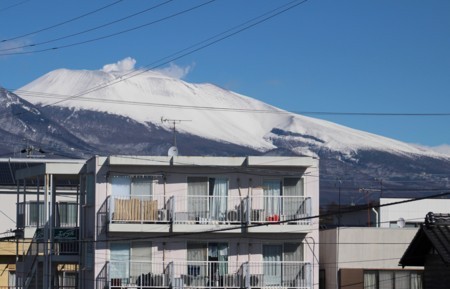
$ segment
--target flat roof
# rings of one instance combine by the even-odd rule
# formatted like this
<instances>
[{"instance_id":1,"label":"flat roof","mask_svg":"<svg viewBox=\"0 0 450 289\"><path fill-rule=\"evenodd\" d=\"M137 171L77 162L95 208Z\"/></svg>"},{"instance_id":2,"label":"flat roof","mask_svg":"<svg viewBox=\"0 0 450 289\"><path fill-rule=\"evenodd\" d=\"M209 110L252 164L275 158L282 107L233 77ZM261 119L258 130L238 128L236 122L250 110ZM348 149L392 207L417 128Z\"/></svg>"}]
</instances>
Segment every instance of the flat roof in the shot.
<instances>
[{"instance_id":1,"label":"flat roof","mask_svg":"<svg viewBox=\"0 0 450 289\"><path fill-rule=\"evenodd\" d=\"M171 157L167 156L124 156L116 155L114 156L109 156L108 161L109 165L146 166L205 166L240 167L244 166L253 167L306 167L317 166L317 159L310 157L286 157L264 156L232 157L204 156L175 156Z\"/></svg>"},{"instance_id":2,"label":"flat roof","mask_svg":"<svg viewBox=\"0 0 450 289\"><path fill-rule=\"evenodd\" d=\"M85 160L78 162L66 162L62 161L58 163L55 162L45 163L35 166L28 168L17 170L15 175L17 180L35 177L44 175L48 174L61 175L79 175L82 169L85 164Z\"/></svg>"},{"instance_id":3,"label":"flat roof","mask_svg":"<svg viewBox=\"0 0 450 289\"><path fill-rule=\"evenodd\" d=\"M17 184L16 179L16 171L21 170L32 168L41 165L45 163L83 163L86 161L82 159L58 159L36 158L0 158L0 187L10 186L14 186Z\"/></svg>"}]
</instances>

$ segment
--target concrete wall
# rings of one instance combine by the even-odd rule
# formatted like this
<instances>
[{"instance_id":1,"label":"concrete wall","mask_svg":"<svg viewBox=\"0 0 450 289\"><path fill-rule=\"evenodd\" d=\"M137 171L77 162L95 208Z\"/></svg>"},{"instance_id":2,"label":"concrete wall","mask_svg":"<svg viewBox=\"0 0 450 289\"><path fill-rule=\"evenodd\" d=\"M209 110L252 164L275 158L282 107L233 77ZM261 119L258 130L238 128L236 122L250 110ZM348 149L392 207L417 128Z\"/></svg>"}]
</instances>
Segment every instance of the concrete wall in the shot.
<instances>
[{"instance_id":1,"label":"concrete wall","mask_svg":"<svg viewBox=\"0 0 450 289\"><path fill-rule=\"evenodd\" d=\"M448 213L450 206L450 199L425 199L423 200L416 201L395 205L386 206L380 208L380 227L388 227L392 226L397 227L397 224L390 225L391 221L395 223L402 217L407 223L423 223L425 218L426 214L431 211L435 213ZM393 198L380 198L380 205L388 204L390 203L408 200L409 199Z\"/></svg>"},{"instance_id":2,"label":"concrete wall","mask_svg":"<svg viewBox=\"0 0 450 289\"><path fill-rule=\"evenodd\" d=\"M397 265L403 254L417 232L417 228L383 228L361 227L344 227L335 229L325 230L320 232L320 251L321 255L320 262L320 268L325 269L327 289L336 288L337 270L346 269L402 269ZM407 268L410 270L419 268Z\"/></svg>"},{"instance_id":3,"label":"concrete wall","mask_svg":"<svg viewBox=\"0 0 450 289\"><path fill-rule=\"evenodd\" d=\"M7 232L7 231L16 229L16 211L17 195L15 194L2 194L1 196L0 209L0 233Z\"/></svg>"}]
</instances>

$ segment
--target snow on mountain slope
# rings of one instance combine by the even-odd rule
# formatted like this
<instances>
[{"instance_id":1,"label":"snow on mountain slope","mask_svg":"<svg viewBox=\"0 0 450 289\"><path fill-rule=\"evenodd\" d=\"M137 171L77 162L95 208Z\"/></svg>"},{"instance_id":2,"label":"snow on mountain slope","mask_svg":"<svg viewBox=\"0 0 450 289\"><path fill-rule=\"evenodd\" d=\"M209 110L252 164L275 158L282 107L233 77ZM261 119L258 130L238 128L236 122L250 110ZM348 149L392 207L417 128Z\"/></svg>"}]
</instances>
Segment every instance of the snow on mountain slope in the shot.
<instances>
[{"instance_id":1,"label":"snow on mountain slope","mask_svg":"<svg viewBox=\"0 0 450 289\"><path fill-rule=\"evenodd\" d=\"M388 151L399 154L415 154L433 156L439 156L439 154L430 150L425 150L402 142L346 127L330 122L287 112L252 98L223 89L211 84L193 84L153 71L132 71L135 75L109 70L76 70L58 69L45 75L19 89L16 93L31 103L45 105L55 105L69 108L100 111L129 117L144 124L149 122L169 128L168 124L161 124L161 118L181 120L187 120L177 124L177 130L214 140L248 146L263 151L275 148L272 139L277 136L273 133L274 128L284 132L286 138L293 138L304 143L312 143L330 150L345 153L353 153L360 149ZM116 83L86 94L85 91L111 82Z\"/></svg>"}]
</instances>

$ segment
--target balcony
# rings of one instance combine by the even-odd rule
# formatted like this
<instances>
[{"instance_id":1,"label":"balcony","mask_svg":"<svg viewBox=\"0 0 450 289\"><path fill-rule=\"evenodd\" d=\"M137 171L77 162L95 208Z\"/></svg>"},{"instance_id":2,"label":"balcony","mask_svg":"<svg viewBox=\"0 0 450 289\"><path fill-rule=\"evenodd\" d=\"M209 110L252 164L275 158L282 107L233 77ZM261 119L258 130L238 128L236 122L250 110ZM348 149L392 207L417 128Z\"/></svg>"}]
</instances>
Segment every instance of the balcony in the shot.
<instances>
[{"instance_id":1,"label":"balcony","mask_svg":"<svg viewBox=\"0 0 450 289\"><path fill-rule=\"evenodd\" d=\"M141 196L135 195L137 196L125 197L110 196L106 201L102 207L107 206L99 210L99 214L104 214L107 219L106 223L109 223L109 232L134 232L145 231L149 232L153 231L158 232L169 232L169 225L171 221L171 210L168 208L172 207L173 198L168 198L162 195Z\"/></svg>"},{"instance_id":2,"label":"balcony","mask_svg":"<svg viewBox=\"0 0 450 289\"><path fill-rule=\"evenodd\" d=\"M308 232L310 231L311 221L309 218L311 215L311 197L295 196L253 196L249 201L250 214L247 215L249 225L248 232L290 232L293 230ZM271 223L278 226L264 226Z\"/></svg>"},{"instance_id":3,"label":"balcony","mask_svg":"<svg viewBox=\"0 0 450 289\"><path fill-rule=\"evenodd\" d=\"M114 261L106 264L98 276L96 282L97 289L148 288L171 288L175 289L188 288L275 288L311 289L311 264L304 262L255 262L239 264L225 261L196 261L170 262L164 267L162 262L137 262L133 261L121 262Z\"/></svg>"},{"instance_id":4,"label":"balcony","mask_svg":"<svg viewBox=\"0 0 450 289\"><path fill-rule=\"evenodd\" d=\"M232 232L239 233L244 231L256 233L263 232L279 233L297 231L309 232L311 228L310 218L311 214L311 198L300 196L253 196L252 198L235 196L176 196L168 197L160 195L140 196L122 197L110 196L99 211L106 218L100 218L99 223L105 223L108 227L110 232L169 232L172 227L172 232L186 232L202 230L213 230L220 229L224 232ZM271 223L277 226L266 226Z\"/></svg>"}]
</instances>

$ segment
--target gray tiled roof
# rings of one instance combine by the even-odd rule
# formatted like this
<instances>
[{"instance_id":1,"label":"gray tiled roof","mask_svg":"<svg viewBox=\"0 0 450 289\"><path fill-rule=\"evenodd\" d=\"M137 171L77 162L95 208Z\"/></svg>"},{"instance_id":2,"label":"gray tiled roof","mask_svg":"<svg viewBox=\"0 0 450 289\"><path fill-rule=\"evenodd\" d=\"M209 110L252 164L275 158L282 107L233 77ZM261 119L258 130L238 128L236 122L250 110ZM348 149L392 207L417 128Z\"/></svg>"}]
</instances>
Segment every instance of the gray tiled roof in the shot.
<instances>
[{"instance_id":1,"label":"gray tiled roof","mask_svg":"<svg viewBox=\"0 0 450 289\"><path fill-rule=\"evenodd\" d=\"M450 214L435 214L430 212L427 215L424 223L419 230L399 262L401 266L424 266L426 256L432 248L434 248L445 264L450 266Z\"/></svg>"}]
</instances>

